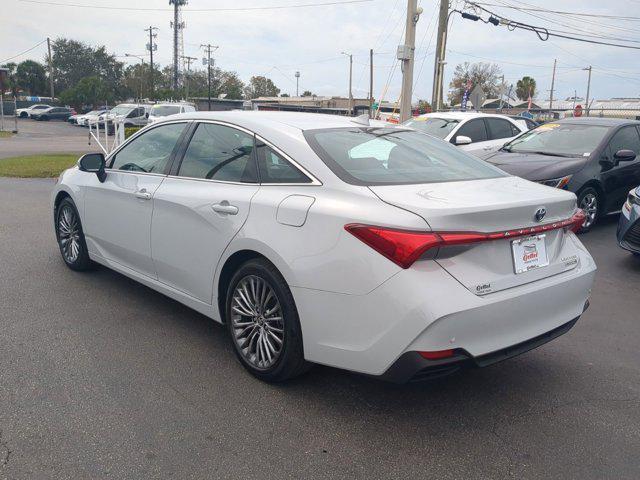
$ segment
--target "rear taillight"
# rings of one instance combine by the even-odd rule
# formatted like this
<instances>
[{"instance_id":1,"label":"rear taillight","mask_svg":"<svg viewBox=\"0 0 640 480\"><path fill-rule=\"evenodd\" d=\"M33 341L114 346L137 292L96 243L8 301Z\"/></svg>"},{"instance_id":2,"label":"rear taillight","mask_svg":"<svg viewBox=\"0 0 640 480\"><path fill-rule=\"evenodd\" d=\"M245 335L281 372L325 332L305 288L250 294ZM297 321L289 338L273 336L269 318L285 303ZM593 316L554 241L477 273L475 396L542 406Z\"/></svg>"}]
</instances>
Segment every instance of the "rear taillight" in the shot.
<instances>
[{"instance_id":1,"label":"rear taillight","mask_svg":"<svg viewBox=\"0 0 640 480\"><path fill-rule=\"evenodd\" d=\"M419 355L428 360L436 360L453 357L455 352L452 348L448 350L434 351L418 351Z\"/></svg>"},{"instance_id":2,"label":"rear taillight","mask_svg":"<svg viewBox=\"0 0 640 480\"><path fill-rule=\"evenodd\" d=\"M404 269L408 268L427 251L435 247L439 247L471 244L502 239L509 239L538 234L557 229L566 229L575 232L579 231L586 219L583 210L579 210L569 219L537 226L490 233L474 232L429 232L395 229L384 227L360 224L346 224L344 229L378 252Z\"/></svg>"}]
</instances>

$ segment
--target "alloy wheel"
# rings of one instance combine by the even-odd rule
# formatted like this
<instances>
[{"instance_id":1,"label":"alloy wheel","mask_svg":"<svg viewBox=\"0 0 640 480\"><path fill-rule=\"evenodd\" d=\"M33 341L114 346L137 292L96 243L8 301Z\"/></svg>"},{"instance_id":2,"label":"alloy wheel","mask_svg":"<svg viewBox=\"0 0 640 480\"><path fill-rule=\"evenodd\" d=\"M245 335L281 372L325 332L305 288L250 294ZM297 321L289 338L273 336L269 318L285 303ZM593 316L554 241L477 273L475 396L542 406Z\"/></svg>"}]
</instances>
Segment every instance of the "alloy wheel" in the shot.
<instances>
[{"instance_id":1,"label":"alloy wheel","mask_svg":"<svg viewBox=\"0 0 640 480\"><path fill-rule=\"evenodd\" d=\"M68 205L64 205L61 210L58 216L58 236L62 253L67 263L75 263L79 257L81 251L80 234L79 222L76 213L72 207Z\"/></svg>"},{"instance_id":2,"label":"alloy wheel","mask_svg":"<svg viewBox=\"0 0 640 480\"><path fill-rule=\"evenodd\" d=\"M237 284L232 295L230 317L234 340L238 349L245 361L258 370L266 370L272 367L277 361L282 353L284 342L284 324L280 302L274 290L264 278L254 275L244 276Z\"/></svg>"},{"instance_id":3,"label":"alloy wheel","mask_svg":"<svg viewBox=\"0 0 640 480\"><path fill-rule=\"evenodd\" d=\"M598 211L598 201L596 195L592 193L587 193L582 199L579 206L585 213L585 219L582 228L588 228L593 225L596 219Z\"/></svg>"}]
</instances>

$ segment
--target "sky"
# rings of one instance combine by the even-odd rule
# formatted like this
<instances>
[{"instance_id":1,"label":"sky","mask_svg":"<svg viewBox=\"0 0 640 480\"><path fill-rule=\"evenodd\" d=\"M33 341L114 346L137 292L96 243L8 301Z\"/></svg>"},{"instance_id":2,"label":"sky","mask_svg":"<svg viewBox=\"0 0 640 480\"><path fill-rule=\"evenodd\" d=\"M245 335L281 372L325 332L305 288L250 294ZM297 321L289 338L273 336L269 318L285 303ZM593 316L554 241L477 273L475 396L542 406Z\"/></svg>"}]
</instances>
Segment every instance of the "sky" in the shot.
<instances>
[{"instance_id":1,"label":"sky","mask_svg":"<svg viewBox=\"0 0 640 480\"><path fill-rule=\"evenodd\" d=\"M396 102L400 93L401 71L395 60L396 45L403 43L407 0L373 0L337 5L293 7L300 4L327 3L332 0L189 0L182 13L186 26L183 32L185 55L199 57L193 68L202 70L203 42L219 46L214 55L216 63L222 69L236 71L245 83L253 75L268 75L283 92L295 94L295 72L300 71L300 91L309 90L318 95L348 95L349 59L340 52L353 53L353 89L355 97L367 97L369 49L374 48L374 98ZM553 61L558 60L554 98L585 97L588 73L582 68L593 65L591 97L601 99L616 97L640 97L640 51L586 43L552 37L543 42L532 32L466 20L454 12L451 17L446 56L445 85L449 83L455 67L458 63L483 61L497 63L501 68L507 84L513 84L525 74L537 80L538 99L548 99L551 84ZM67 37L96 46L103 45L125 63L138 62L124 54L144 55L148 36L144 29L152 25L158 27L156 62L164 66L172 62L172 9L167 0L0 0L4 17L0 31L0 63L31 58L43 61L46 51L45 43L26 53L16 56L47 38ZM627 44L640 47L640 0L526 0L483 0L487 9L512 20L564 31L625 39ZM438 2L434 0L418 0L423 12L417 24L413 99L431 99ZM513 5L591 14L597 16L569 17L542 12L525 12L507 8ZM451 0L452 7L463 10L464 0ZM626 17L611 18L602 15Z\"/></svg>"}]
</instances>

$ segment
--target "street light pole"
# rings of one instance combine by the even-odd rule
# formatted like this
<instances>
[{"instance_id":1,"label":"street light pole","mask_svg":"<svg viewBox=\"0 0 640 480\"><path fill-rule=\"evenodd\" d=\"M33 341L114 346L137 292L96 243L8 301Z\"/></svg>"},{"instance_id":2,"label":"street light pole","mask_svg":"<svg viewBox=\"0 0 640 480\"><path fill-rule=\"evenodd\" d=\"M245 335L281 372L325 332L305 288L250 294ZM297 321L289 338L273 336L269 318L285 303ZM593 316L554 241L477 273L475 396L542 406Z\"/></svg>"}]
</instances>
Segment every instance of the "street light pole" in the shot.
<instances>
[{"instance_id":1,"label":"street light pole","mask_svg":"<svg viewBox=\"0 0 640 480\"><path fill-rule=\"evenodd\" d=\"M591 80L592 66L587 67L582 70L588 71L588 80L586 98L586 117L590 116L590 107L589 103L590 99L590 86Z\"/></svg>"},{"instance_id":2,"label":"street light pole","mask_svg":"<svg viewBox=\"0 0 640 480\"><path fill-rule=\"evenodd\" d=\"M133 57L139 59L141 62L141 68L139 84L140 84L139 99L140 103L142 101L143 91L143 75L142 75L144 68L144 58L141 56L136 55L127 53L125 53L125 57Z\"/></svg>"},{"instance_id":3,"label":"street light pole","mask_svg":"<svg viewBox=\"0 0 640 480\"><path fill-rule=\"evenodd\" d=\"M344 51L340 53L349 57L349 115L353 115L353 105L352 84L352 75L353 59L353 55Z\"/></svg>"},{"instance_id":4,"label":"street light pole","mask_svg":"<svg viewBox=\"0 0 640 480\"><path fill-rule=\"evenodd\" d=\"M296 97L300 96L299 95L299 84L300 72L298 71L295 72L296 84Z\"/></svg>"}]
</instances>

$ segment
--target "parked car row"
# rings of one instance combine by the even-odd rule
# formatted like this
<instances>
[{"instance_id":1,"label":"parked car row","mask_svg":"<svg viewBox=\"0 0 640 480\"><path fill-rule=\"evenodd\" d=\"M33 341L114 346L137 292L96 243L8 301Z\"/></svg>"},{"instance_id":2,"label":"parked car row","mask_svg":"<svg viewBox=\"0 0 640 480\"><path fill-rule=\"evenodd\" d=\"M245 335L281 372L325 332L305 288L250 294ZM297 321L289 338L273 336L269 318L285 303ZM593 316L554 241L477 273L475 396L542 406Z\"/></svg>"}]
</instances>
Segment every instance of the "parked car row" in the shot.
<instances>
[{"instance_id":1,"label":"parked car row","mask_svg":"<svg viewBox=\"0 0 640 480\"><path fill-rule=\"evenodd\" d=\"M37 104L26 108L16 109L16 115L21 118L30 118L36 120L46 121L51 120L68 120L68 118L76 114L74 109L67 107L55 107L44 104Z\"/></svg>"}]
</instances>

